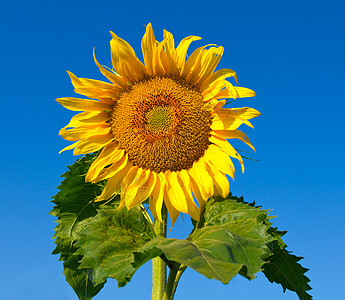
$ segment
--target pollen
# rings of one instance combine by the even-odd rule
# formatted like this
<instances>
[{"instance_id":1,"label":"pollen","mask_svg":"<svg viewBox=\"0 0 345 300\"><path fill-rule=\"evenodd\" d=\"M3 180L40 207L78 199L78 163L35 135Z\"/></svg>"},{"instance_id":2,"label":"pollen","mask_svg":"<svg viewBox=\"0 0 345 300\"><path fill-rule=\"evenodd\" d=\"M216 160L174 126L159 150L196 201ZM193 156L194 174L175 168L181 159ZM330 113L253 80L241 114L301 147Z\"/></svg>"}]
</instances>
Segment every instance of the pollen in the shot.
<instances>
[{"instance_id":1,"label":"pollen","mask_svg":"<svg viewBox=\"0 0 345 300\"><path fill-rule=\"evenodd\" d=\"M184 79L167 76L165 77L152 77L132 85L130 89L122 93L113 108L111 119L111 131L120 148L124 149L134 164L158 173L168 171L178 171L191 168L194 162L198 161L208 147L212 121L210 112L204 108L202 95L198 90L186 83Z\"/></svg>"}]
</instances>

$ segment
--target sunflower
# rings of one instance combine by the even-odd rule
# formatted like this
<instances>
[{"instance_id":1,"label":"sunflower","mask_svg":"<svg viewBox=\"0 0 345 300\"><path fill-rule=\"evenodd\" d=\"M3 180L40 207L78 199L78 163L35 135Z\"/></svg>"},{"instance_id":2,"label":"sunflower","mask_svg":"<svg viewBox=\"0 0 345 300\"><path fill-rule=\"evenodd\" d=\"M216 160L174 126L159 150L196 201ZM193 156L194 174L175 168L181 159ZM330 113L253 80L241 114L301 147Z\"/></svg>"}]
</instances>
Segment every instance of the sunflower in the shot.
<instances>
[{"instance_id":1,"label":"sunflower","mask_svg":"<svg viewBox=\"0 0 345 300\"><path fill-rule=\"evenodd\" d=\"M94 53L94 60L100 71L111 83L77 77L68 71L76 93L96 100L73 98L60 98L56 100L67 109L82 112L74 116L68 125L61 129L59 133L63 138L74 143L62 150L74 149L73 155L87 154L100 150L98 157L91 165L86 175L86 182L98 182L107 178L107 183L102 193L95 201L104 201L121 191L120 206L130 209L148 199L150 209L154 217L162 222L161 210L164 202L167 208L173 225L180 212L188 214L195 220L199 220L199 214L209 197L219 195L225 198L229 192L228 175L234 179L234 165L231 158L238 159L244 169L242 157L227 140L232 139L239 139L255 150L248 138L238 127L243 124L253 127L248 120L261 114L253 108L224 108L227 98L255 97L253 90L233 85L225 79L233 76L237 83L236 73L229 69L215 70L223 54L223 47L209 45L198 48L186 59L188 46L200 37L190 36L183 39L176 48L173 35L165 29L163 42L156 41L151 24L148 24L141 43L144 64L139 60L131 46L111 31L111 55L113 70L108 69L99 64Z\"/></svg>"}]
</instances>

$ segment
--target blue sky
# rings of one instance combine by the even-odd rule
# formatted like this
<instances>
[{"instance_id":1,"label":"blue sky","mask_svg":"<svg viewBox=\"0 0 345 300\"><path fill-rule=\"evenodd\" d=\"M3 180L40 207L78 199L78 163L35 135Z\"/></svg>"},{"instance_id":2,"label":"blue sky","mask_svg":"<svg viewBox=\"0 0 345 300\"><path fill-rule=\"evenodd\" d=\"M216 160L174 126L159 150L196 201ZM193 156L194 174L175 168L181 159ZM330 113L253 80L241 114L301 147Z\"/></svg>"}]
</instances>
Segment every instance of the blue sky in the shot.
<instances>
[{"instance_id":1,"label":"blue sky","mask_svg":"<svg viewBox=\"0 0 345 300\"><path fill-rule=\"evenodd\" d=\"M240 86L249 87L258 93L256 97L235 101L234 107L249 106L258 109L263 114L254 121L255 130L245 129L257 150L255 157L259 162L246 161L246 171L241 175L238 163L235 182L231 183L231 190L234 194L273 210L271 214L279 216L273 221L275 225L288 230L285 240L294 254L306 257L301 263L310 270L307 274L311 281L314 299L340 299L343 295L342 270L344 266L344 238L345 188L344 132L345 40L345 3L341 1L218 1L213 4L209 1L94 1L15 1L3 3L0 11L1 63L0 77L2 108L0 132L2 139L0 173L1 198L0 225L2 268L0 275L0 298L5 300L76 299L73 291L65 282L58 256L51 255L54 245L51 239L55 225L53 217L47 214L53 206L49 201L60 181L59 177L75 159L71 152L57 153L69 143L58 136L59 129L65 125L73 114L60 106L54 99L74 95L72 86L65 70L70 70L78 76L103 80L91 57L94 46L100 63L111 66L109 46L110 30L129 42L140 56L140 42L147 23L152 22L156 37L161 41L163 28L170 31L178 41L189 35L198 35L204 39L194 43L191 49L209 43L225 46L225 52L219 66L233 69L237 72ZM271 284L260 274L252 282L238 276L227 285L203 277L189 269L183 276L176 295L177 300L199 299L286 300L299 298L292 292L283 293L280 286ZM115 281L111 279L95 299L150 299L151 281L150 263L137 272L132 281L124 288L118 289ZM189 224L188 218L183 219L170 235L182 237Z\"/></svg>"}]
</instances>

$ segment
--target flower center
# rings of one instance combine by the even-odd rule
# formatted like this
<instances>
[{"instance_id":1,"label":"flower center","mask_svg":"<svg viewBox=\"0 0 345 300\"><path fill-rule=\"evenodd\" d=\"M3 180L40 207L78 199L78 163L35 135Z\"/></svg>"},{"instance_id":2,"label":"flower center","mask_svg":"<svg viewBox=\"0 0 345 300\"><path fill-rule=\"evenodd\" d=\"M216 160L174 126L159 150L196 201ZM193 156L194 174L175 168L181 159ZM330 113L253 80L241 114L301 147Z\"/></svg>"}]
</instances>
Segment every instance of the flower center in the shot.
<instances>
[{"instance_id":1,"label":"flower center","mask_svg":"<svg viewBox=\"0 0 345 300\"><path fill-rule=\"evenodd\" d=\"M173 112L171 108L167 106L154 106L153 108L148 111L147 112L145 118L146 116L146 126L151 132L156 133L160 133L167 132L170 126L172 125L173 121L173 115L172 117Z\"/></svg>"},{"instance_id":2,"label":"flower center","mask_svg":"<svg viewBox=\"0 0 345 300\"><path fill-rule=\"evenodd\" d=\"M111 131L118 145L125 150L134 165L157 172L176 171L189 168L202 157L209 144L211 117L211 113L204 108L202 94L187 84L183 79L174 77L152 77L137 83L121 94L113 109L111 121Z\"/></svg>"}]
</instances>

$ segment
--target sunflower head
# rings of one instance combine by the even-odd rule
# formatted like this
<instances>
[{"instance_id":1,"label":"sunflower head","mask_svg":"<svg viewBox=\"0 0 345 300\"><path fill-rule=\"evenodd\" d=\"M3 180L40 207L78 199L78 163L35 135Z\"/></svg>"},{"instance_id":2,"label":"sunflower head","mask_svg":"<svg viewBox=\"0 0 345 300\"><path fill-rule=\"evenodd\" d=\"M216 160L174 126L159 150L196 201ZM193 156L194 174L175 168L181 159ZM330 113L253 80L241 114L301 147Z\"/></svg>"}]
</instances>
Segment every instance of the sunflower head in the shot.
<instances>
[{"instance_id":1,"label":"sunflower head","mask_svg":"<svg viewBox=\"0 0 345 300\"><path fill-rule=\"evenodd\" d=\"M238 127L243 124L253 127L248 120L261 114L256 110L248 107L236 108L224 108L227 98L253 97L255 94L252 90L232 84L226 79L233 76L237 83L236 73L229 69L215 70L223 53L223 47L205 46L196 49L186 60L187 50L192 42L201 39L195 36L186 37L176 46L171 32L165 31L163 42L156 41L151 24L148 24L141 44L144 60L143 64L137 57L132 47L125 41L112 32L111 51L113 70L106 69L94 59L101 72L110 82L79 78L68 71L76 92L91 99L67 98L58 98L58 102L68 109L82 112L74 116L68 125L60 130L60 134L64 139L75 142L61 151L74 148L74 155L90 153L100 149L100 154L90 167L86 175L86 181L95 182L107 179L107 183L102 193L96 201L106 200L121 191L120 208L125 206L129 209L149 198L149 208L156 219L162 220L161 212L164 201L173 224L180 212L188 214L195 220L199 220L199 214L209 197L219 195L225 198L229 192L228 175L234 179L234 166L231 158L238 159L244 170L242 158L228 141L230 139L239 139L254 149L248 138Z\"/></svg>"}]
</instances>

